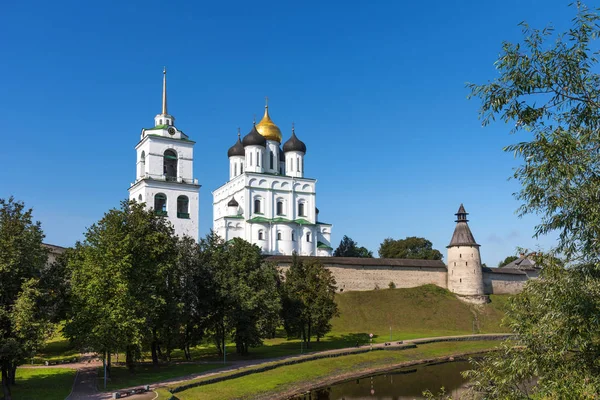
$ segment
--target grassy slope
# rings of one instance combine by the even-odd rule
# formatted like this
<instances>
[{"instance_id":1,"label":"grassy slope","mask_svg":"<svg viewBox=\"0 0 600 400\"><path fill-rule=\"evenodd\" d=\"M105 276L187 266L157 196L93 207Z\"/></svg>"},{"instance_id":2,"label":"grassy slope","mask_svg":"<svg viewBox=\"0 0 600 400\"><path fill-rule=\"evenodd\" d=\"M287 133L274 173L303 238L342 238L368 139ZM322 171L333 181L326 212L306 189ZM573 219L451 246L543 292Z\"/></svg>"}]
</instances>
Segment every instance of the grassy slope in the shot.
<instances>
[{"instance_id":1,"label":"grassy slope","mask_svg":"<svg viewBox=\"0 0 600 400\"><path fill-rule=\"evenodd\" d=\"M390 341L390 325L392 328L392 337L393 341L422 337L468 334L473 333L473 322L476 318L476 333L499 333L507 330L499 325L503 315L502 308L509 296L491 296L492 302L482 306L468 305L458 300L448 291L433 285L426 285L421 287L406 289L384 289L360 292L346 292L335 296L340 309L340 316L332 319L333 330L319 343L312 343L310 351L319 351L354 346L358 342L365 345L369 342L368 333L374 333L374 343ZM300 340L287 340L284 330L280 328L276 338L265 340L265 345L257 348L252 348L248 357L235 356L235 344L228 345L228 361L252 358L268 358L299 354L301 350ZM70 348L68 342L58 333L48 343L36 360L41 363L46 359L62 359L76 356L77 352ZM193 360L220 361L212 342L192 349ZM173 360L183 360L183 352L177 349L172 352ZM149 354L145 354L146 361L149 361Z\"/></svg>"},{"instance_id":2,"label":"grassy slope","mask_svg":"<svg viewBox=\"0 0 600 400\"><path fill-rule=\"evenodd\" d=\"M393 350L372 352L330 359L324 359L280 367L273 370L204 386L197 387L176 393L176 398L183 400L189 399L218 400L245 398L254 398L255 396L272 397L268 394L293 390L297 385L316 384L323 378L340 376L350 372L354 373L388 365L394 365L402 362L475 351L490 349L498 345L498 342L490 341L482 342L447 342L422 345L417 348L400 351ZM158 389L159 399L168 399L170 395L166 389Z\"/></svg>"},{"instance_id":3,"label":"grassy slope","mask_svg":"<svg viewBox=\"0 0 600 400\"><path fill-rule=\"evenodd\" d=\"M52 400L64 400L69 394L71 390L76 372L74 369L64 368L18 368L17 375L16 385L11 387L13 398L20 400L35 400L39 399Z\"/></svg>"},{"instance_id":4,"label":"grassy slope","mask_svg":"<svg viewBox=\"0 0 600 400\"><path fill-rule=\"evenodd\" d=\"M503 314L502 310L507 296L493 296L491 303L481 306L468 305L460 301L448 291L433 285L426 285L421 287L406 289L383 289L365 292L345 292L336 297L340 310L340 317L333 319L332 336L357 335L366 339L369 333L376 335L375 342L390 341L390 326L392 329L392 340L407 339L425 337L479 333L490 333L507 332L499 325ZM473 333L473 320L476 328Z\"/></svg>"}]
</instances>

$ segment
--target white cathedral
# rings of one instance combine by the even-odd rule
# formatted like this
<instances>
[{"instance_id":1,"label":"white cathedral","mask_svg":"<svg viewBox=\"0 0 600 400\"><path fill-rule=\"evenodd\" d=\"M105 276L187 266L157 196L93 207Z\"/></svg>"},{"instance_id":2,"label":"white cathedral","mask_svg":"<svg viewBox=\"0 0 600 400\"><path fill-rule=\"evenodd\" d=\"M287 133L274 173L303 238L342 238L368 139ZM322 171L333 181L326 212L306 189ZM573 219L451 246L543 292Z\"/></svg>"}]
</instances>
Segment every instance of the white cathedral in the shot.
<instances>
[{"instance_id":1,"label":"white cathedral","mask_svg":"<svg viewBox=\"0 0 600 400\"><path fill-rule=\"evenodd\" d=\"M163 71L162 112L154 117L154 128L142 129L139 142L136 146L137 160L136 180L131 185L129 189L129 199L145 203L149 209L154 209L156 213L164 216L173 224L176 234L180 236L187 235L198 241L199 199L199 187L198 180L193 177L193 149L195 142L174 125L175 118L167 112L166 70Z\"/></svg>"},{"instance_id":2,"label":"white cathedral","mask_svg":"<svg viewBox=\"0 0 600 400\"><path fill-rule=\"evenodd\" d=\"M238 141L228 150L229 166L229 181L213 192L213 231L227 241L238 237L259 246L264 254L277 255L290 255L294 252L300 255L315 256L332 256L331 237L332 225L319 221L319 211L316 205L316 179L304 177L304 159L306 152L306 145L296 136L293 126L291 137L281 147L282 137L281 131L270 118L267 103L263 119L252 127L251 131L241 139L238 130Z\"/></svg>"}]
</instances>

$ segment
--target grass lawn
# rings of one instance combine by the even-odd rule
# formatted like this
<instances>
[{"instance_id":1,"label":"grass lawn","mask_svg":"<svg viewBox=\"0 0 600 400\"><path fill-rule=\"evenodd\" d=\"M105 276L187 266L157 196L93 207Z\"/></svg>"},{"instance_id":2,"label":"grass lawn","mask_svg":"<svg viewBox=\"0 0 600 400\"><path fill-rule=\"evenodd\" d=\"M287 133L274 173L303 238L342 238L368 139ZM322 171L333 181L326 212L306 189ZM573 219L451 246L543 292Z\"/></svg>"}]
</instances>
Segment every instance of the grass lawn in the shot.
<instances>
[{"instance_id":1,"label":"grass lawn","mask_svg":"<svg viewBox=\"0 0 600 400\"><path fill-rule=\"evenodd\" d=\"M111 380L107 382L107 391L136 386L141 386L169 379L203 372L223 367L223 364L212 363L214 364L183 364L160 366L155 368L150 365L138 365L134 374L130 373L125 366L113 366L112 371ZM102 368L98 368L98 378L97 387L103 391L103 379L104 373Z\"/></svg>"},{"instance_id":2,"label":"grass lawn","mask_svg":"<svg viewBox=\"0 0 600 400\"><path fill-rule=\"evenodd\" d=\"M266 396L294 389L299 385L316 384L324 378L340 376L349 372L367 371L374 368L394 365L402 362L475 351L491 349L497 346L499 342L495 341L476 341L472 342L446 342L421 345L417 348L399 351L395 350L389 350L377 351L329 359L324 359L280 367L273 370L199 387L192 388L175 394L177 399L184 400L188 399L219 400L246 398L251 398L255 396ZM170 393L165 389L159 389L159 399L170 399Z\"/></svg>"},{"instance_id":3,"label":"grass lawn","mask_svg":"<svg viewBox=\"0 0 600 400\"><path fill-rule=\"evenodd\" d=\"M62 334L62 323L54 333L53 336L48 339L45 344L36 355L33 359L33 364L44 364L45 361L59 361L71 359L79 357L79 351L73 348L70 343Z\"/></svg>"},{"instance_id":4,"label":"grass lawn","mask_svg":"<svg viewBox=\"0 0 600 400\"><path fill-rule=\"evenodd\" d=\"M63 400L70 394L76 373L76 370L68 368L17 368L17 374L16 385L11 387L13 398L19 400L36 400L40 399L51 400Z\"/></svg>"}]
</instances>

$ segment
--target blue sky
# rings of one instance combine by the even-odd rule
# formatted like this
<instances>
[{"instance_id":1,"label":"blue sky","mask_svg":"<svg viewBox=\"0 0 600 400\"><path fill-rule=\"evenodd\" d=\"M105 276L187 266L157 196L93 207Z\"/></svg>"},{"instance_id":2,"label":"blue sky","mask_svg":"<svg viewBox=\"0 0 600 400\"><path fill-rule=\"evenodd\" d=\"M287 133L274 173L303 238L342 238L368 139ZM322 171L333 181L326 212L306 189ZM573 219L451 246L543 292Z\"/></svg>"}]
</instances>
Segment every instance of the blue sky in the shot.
<instances>
[{"instance_id":1,"label":"blue sky","mask_svg":"<svg viewBox=\"0 0 600 400\"><path fill-rule=\"evenodd\" d=\"M34 209L50 243L67 246L82 238L84 230L128 195L127 190L135 175L135 148L141 128L153 126L153 116L160 112L162 67L168 67L169 111L177 118L176 125L196 141L194 171L201 184L200 235L207 234L212 225L212 191L228 179L227 149L235 142L238 125L244 134L250 131L253 115L262 116L265 96L269 96L271 116L288 140L292 122L308 149L305 163L307 176L317 178L317 202L322 220L333 224L334 248L345 234L377 253L379 243L386 237L424 236L444 253L454 228L454 213L463 202L485 263L492 266L519 247L551 247L555 237L532 239L536 216L519 219L514 213L520 203L511 195L520 188L517 182L508 180L518 161L501 149L522 138L509 135L510 126L500 123L482 129L478 116L478 100L467 100L466 82L483 83L497 76L494 67L503 40L518 41L521 36L518 24L522 19L539 28L551 22L560 30L568 26L574 14L567 1L510 0L489 2L474 1L435 1L425 2L289 2L39 1L10 2L4 5L0 32L4 38L0 103L4 121L0 156L4 164L0 177L0 197L14 196Z\"/></svg>"}]
</instances>

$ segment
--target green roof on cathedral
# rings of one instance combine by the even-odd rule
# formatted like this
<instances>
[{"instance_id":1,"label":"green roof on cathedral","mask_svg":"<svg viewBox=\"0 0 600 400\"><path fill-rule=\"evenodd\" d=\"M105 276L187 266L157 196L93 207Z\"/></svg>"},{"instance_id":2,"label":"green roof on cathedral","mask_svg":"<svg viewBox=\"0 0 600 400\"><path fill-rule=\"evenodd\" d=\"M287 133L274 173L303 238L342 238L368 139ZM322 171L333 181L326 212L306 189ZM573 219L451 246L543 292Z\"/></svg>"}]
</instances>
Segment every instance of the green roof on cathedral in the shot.
<instances>
[{"instance_id":1,"label":"green roof on cathedral","mask_svg":"<svg viewBox=\"0 0 600 400\"><path fill-rule=\"evenodd\" d=\"M145 128L145 130L155 130L166 129L170 126L165 124L163 125L158 125L154 127L150 128Z\"/></svg>"},{"instance_id":2,"label":"green roof on cathedral","mask_svg":"<svg viewBox=\"0 0 600 400\"><path fill-rule=\"evenodd\" d=\"M319 241L317 244L317 248L330 249L332 250L333 248L329 246L324 243Z\"/></svg>"},{"instance_id":3,"label":"green roof on cathedral","mask_svg":"<svg viewBox=\"0 0 600 400\"><path fill-rule=\"evenodd\" d=\"M305 219L301 219L291 220L285 218L279 217L272 219L267 218L263 217L254 217L246 221L249 223L295 223L299 225L316 225Z\"/></svg>"}]
</instances>

